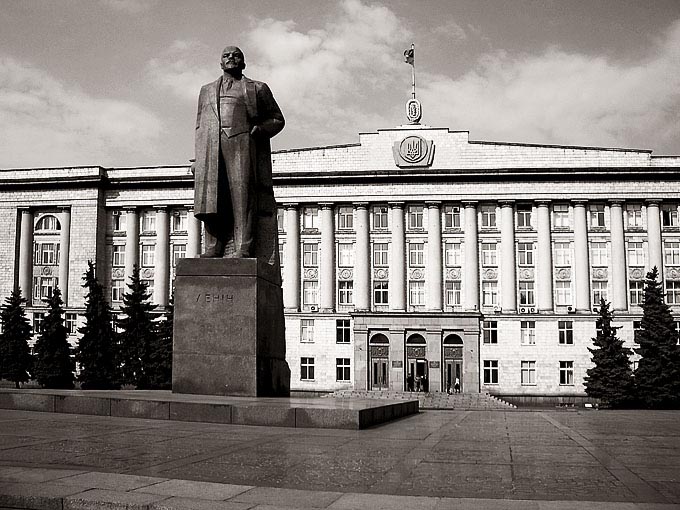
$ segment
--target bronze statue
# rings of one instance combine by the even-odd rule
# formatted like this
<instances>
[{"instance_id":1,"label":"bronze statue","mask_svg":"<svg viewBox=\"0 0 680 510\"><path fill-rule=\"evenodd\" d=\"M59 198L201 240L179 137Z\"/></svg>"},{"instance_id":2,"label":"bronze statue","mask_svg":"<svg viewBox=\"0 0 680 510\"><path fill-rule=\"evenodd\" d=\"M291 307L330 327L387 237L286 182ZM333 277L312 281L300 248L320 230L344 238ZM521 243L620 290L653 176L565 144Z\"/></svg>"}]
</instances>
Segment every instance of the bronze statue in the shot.
<instances>
[{"instance_id":1,"label":"bronze statue","mask_svg":"<svg viewBox=\"0 0 680 510\"><path fill-rule=\"evenodd\" d=\"M256 257L265 259L270 263L278 265L276 215L276 206L273 193L270 139L282 130L285 122L282 114L268 86L262 82L252 80L241 74L246 66L243 53L238 47L228 46L222 51L221 64L224 73L217 80L202 87L199 95L195 143L195 161L191 168L195 178L194 214L205 226L205 246L201 257L215 257L238 258Z\"/></svg>"}]
</instances>

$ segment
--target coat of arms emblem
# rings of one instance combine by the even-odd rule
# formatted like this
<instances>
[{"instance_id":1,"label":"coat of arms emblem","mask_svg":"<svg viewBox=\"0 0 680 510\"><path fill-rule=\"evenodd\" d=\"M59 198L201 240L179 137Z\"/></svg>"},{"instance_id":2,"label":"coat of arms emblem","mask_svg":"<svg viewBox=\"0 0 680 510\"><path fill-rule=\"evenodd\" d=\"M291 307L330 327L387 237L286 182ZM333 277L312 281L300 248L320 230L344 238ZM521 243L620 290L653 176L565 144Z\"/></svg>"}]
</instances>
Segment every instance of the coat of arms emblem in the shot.
<instances>
[{"instance_id":1,"label":"coat of arms emblem","mask_svg":"<svg viewBox=\"0 0 680 510\"><path fill-rule=\"evenodd\" d=\"M428 166L432 164L434 153L434 146L431 140L426 140L419 136L415 135L410 135L395 143L393 149L395 160L395 164L400 167L417 166Z\"/></svg>"}]
</instances>

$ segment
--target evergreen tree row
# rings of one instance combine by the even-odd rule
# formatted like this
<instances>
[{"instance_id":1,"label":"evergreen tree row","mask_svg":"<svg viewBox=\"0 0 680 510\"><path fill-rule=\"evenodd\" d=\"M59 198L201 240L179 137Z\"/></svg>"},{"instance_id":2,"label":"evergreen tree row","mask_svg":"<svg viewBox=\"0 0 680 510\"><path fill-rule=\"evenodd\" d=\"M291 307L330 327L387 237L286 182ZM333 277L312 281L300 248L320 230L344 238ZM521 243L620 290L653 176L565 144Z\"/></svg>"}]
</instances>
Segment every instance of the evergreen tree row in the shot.
<instances>
[{"instance_id":1,"label":"evergreen tree row","mask_svg":"<svg viewBox=\"0 0 680 510\"><path fill-rule=\"evenodd\" d=\"M86 291L85 325L78 330L81 335L75 357L80 366L79 380L81 389L117 389L124 385L132 385L139 389L171 389L173 305L169 306L164 318L160 323L155 322L153 312L157 306L151 304L147 285L141 280L139 266L135 265L121 309L120 333L116 332L113 325L114 316L105 295L104 287L96 278L95 264L88 260L88 269L83 278ZM48 307L41 330L34 347L34 357L30 355L29 340L31 336L31 327L24 310L25 301L19 290L12 292L1 308L0 319L3 327L0 336L0 377L14 382L16 387L29 380L29 373L42 386L48 388L74 388L74 366L64 320L63 303L60 290L56 287L50 298L46 300Z\"/></svg>"}]
</instances>

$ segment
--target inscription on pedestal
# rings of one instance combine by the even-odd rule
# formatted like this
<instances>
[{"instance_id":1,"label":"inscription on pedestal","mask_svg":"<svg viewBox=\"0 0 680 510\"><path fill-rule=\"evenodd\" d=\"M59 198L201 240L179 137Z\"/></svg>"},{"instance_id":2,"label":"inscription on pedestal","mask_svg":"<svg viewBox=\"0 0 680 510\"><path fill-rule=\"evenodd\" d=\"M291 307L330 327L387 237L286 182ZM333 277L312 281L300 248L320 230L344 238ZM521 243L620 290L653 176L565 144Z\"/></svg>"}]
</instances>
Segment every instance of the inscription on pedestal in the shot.
<instances>
[{"instance_id":1,"label":"inscription on pedestal","mask_svg":"<svg viewBox=\"0 0 680 510\"><path fill-rule=\"evenodd\" d=\"M233 299L233 295L224 293L216 292L209 293L198 293L196 296L196 303L225 303L232 304Z\"/></svg>"}]
</instances>

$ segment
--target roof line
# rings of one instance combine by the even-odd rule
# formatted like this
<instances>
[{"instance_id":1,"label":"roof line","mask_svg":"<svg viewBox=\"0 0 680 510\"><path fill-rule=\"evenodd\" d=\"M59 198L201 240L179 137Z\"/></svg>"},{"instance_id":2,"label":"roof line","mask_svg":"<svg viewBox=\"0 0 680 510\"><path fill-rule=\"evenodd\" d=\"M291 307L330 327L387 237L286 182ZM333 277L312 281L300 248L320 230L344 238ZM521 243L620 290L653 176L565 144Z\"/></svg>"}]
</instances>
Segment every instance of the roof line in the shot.
<instances>
[{"instance_id":1,"label":"roof line","mask_svg":"<svg viewBox=\"0 0 680 510\"><path fill-rule=\"evenodd\" d=\"M651 153L654 151L647 149L636 149L616 148L592 146L563 145L557 144L543 144L531 143L509 142L486 141L480 140L469 140L468 143L473 144L500 145L536 147L543 147L556 148L571 149L598 150L624 152L632 152Z\"/></svg>"},{"instance_id":2,"label":"roof line","mask_svg":"<svg viewBox=\"0 0 680 510\"><path fill-rule=\"evenodd\" d=\"M345 148L362 146L360 143L349 143L347 144L342 144L322 146L310 147L303 148L283 149L272 151L272 154L277 154L286 153L307 151L328 149Z\"/></svg>"}]
</instances>

